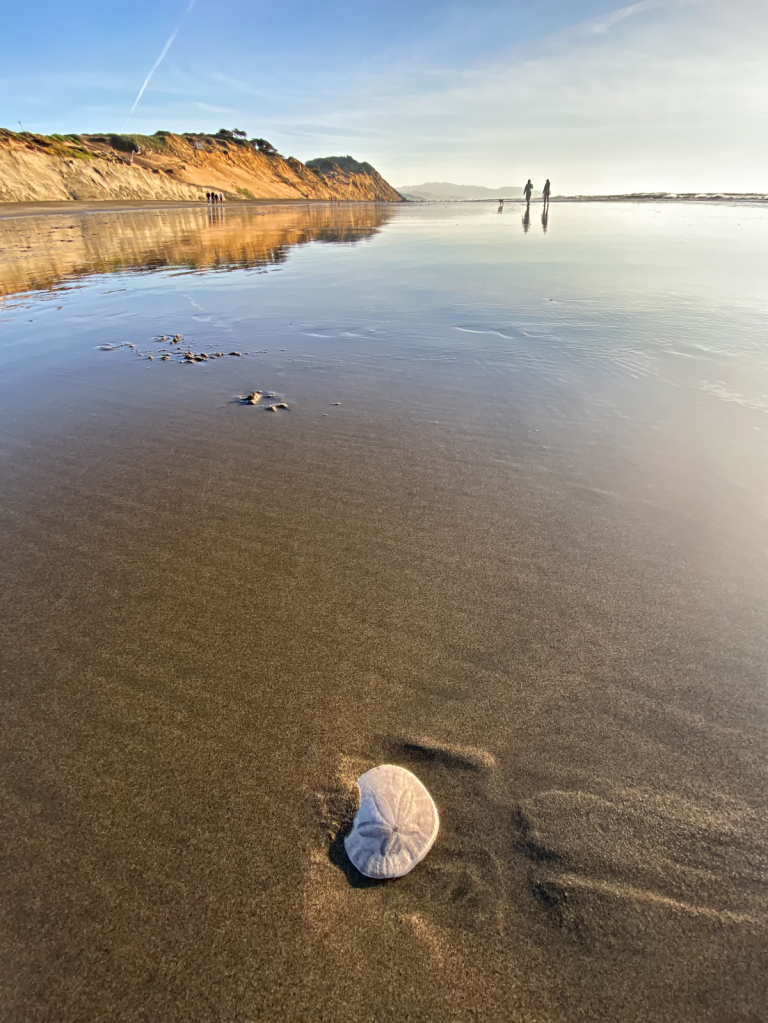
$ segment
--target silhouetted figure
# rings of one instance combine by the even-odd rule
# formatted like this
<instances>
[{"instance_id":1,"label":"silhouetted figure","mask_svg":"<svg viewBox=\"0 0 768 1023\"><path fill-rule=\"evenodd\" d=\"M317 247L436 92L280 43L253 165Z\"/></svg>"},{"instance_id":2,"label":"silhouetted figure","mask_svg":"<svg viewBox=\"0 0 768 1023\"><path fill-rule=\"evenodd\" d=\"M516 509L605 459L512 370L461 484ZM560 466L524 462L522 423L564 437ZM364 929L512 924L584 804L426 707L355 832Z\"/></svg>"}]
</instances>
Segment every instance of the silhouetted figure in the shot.
<instances>
[{"instance_id":1,"label":"silhouetted figure","mask_svg":"<svg viewBox=\"0 0 768 1023\"><path fill-rule=\"evenodd\" d=\"M499 206L497 211L498 213L502 213L503 212L504 204L504 199L502 198L503 199L499 199Z\"/></svg>"},{"instance_id":2,"label":"silhouetted figure","mask_svg":"<svg viewBox=\"0 0 768 1023\"><path fill-rule=\"evenodd\" d=\"M524 193L527 205L529 205L531 200L531 196L533 189L532 183L530 179L529 179L524 189Z\"/></svg>"},{"instance_id":3,"label":"silhouetted figure","mask_svg":"<svg viewBox=\"0 0 768 1023\"><path fill-rule=\"evenodd\" d=\"M207 204L210 204L211 200L211 195L210 191L208 191L204 194L206 195L206 200Z\"/></svg>"},{"instance_id":4,"label":"silhouetted figure","mask_svg":"<svg viewBox=\"0 0 768 1023\"><path fill-rule=\"evenodd\" d=\"M549 211L548 206L549 205L545 204L542 211L541 223L543 232L546 234L548 225L548 219Z\"/></svg>"},{"instance_id":5,"label":"silhouetted figure","mask_svg":"<svg viewBox=\"0 0 768 1023\"><path fill-rule=\"evenodd\" d=\"M549 202L551 187L549 179L547 179L544 186L542 195L544 203L546 206Z\"/></svg>"},{"instance_id":6,"label":"silhouetted figure","mask_svg":"<svg viewBox=\"0 0 768 1023\"><path fill-rule=\"evenodd\" d=\"M530 226L530 211L529 206L527 206L522 219L522 222L524 233L528 233Z\"/></svg>"}]
</instances>

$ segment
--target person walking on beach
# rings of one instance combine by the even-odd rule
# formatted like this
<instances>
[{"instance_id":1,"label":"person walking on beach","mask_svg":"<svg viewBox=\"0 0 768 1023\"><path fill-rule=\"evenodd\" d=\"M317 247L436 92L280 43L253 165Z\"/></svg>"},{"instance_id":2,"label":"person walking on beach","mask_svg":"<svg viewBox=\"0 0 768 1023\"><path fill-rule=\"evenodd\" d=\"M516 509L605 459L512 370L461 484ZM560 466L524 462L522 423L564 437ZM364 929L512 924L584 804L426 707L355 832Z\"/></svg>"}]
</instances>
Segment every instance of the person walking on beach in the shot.
<instances>
[{"instance_id":1,"label":"person walking on beach","mask_svg":"<svg viewBox=\"0 0 768 1023\"><path fill-rule=\"evenodd\" d=\"M549 178L547 179L544 186L542 194L544 203L546 206L549 202L551 187Z\"/></svg>"},{"instance_id":2,"label":"person walking on beach","mask_svg":"<svg viewBox=\"0 0 768 1023\"><path fill-rule=\"evenodd\" d=\"M524 189L524 193L527 205L530 205L531 196L533 189L532 183L529 178Z\"/></svg>"}]
</instances>

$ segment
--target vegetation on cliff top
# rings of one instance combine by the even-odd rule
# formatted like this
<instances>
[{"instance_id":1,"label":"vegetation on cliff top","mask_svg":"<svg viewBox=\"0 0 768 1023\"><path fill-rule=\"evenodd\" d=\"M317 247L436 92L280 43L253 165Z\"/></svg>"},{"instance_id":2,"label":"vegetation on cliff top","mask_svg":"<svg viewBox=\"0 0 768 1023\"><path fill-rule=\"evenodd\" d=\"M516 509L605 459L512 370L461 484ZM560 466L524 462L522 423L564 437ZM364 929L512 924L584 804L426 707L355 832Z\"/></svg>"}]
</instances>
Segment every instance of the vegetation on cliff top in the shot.
<instances>
[{"instance_id":1,"label":"vegetation on cliff top","mask_svg":"<svg viewBox=\"0 0 768 1023\"><path fill-rule=\"evenodd\" d=\"M83 148L89 143L108 143L115 149L122 152L136 151L136 146L160 152L168 149L169 141L175 138L190 140L199 140L212 146L219 146L223 143L248 148L255 148L268 153L277 153L276 149L267 140L260 138L247 139L247 133L238 129L220 129L216 134L189 132L184 132L177 135L169 130L160 130L151 135L104 132L75 134L53 134L48 136L28 131L18 132L0 127L0 141L16 140L48 148L52 142Z\"/></svg>"},{"instance_id":2,"label":"vegetation on cliff top","mask_svg":"<svg viewBox=\"0 0 768 1023\"><path fill-rule=\"evenodd\" d=\"M116 133L66 134L42 135L27 131L16 132L0 127L0 144L12 140L21 142L32 148L38 148L52 155L86 158L93 157L104 157L103 146L108 146L118 154L152 152L159 154L175 152L175 140L182 140L192 145L195 150L209 152L230 148L253 149L267 156L281 156L276 148L264 138L258 137L248 139L246 132L240 129L220 129L215 134L195 132L185 132L177 134L167 130L159 130L152 135ZM323 173L323 164L329 172L335 170L334 164L345 171L356 173L370 173L374 170L369 164L356 161L351 156L322 158L310 161L305 165ZM288 157L290 161L298 163L293 157Z\"/></svg>"}]
</instances>

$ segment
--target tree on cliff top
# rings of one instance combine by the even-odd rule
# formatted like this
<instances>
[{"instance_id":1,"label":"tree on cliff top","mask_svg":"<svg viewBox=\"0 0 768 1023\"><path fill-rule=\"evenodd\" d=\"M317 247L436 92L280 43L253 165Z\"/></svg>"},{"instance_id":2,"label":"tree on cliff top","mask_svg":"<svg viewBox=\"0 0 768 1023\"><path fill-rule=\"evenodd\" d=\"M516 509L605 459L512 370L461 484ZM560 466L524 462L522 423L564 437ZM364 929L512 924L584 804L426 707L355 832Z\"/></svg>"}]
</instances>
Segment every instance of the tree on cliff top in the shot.
<instances>
[{"instance_id":1,"label":"tree on cliff top","mask_svg":"<svg viewBox=\"0 0 768 1023\"><path fill-rule=\"evenodd\" d=\"M251 145L255 146L259 151L264 153L267 155L276 155L277 151L273 145L263 138L255 138L250 140Z\"/></svg>"}]
</instances>

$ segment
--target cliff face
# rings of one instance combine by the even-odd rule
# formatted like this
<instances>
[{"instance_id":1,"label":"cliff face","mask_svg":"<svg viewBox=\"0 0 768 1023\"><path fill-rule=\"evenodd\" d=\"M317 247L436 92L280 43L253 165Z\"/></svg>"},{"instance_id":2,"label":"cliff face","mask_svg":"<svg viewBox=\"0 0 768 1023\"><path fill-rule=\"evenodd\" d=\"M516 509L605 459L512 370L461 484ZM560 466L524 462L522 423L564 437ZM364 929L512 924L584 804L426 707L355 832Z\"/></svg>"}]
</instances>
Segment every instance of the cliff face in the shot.
<instances>
[{"instance_id":1,"label":"cliff face","mask_svg":"<svg viewBox=\"0 0 768 1023\"><path fill-rule=\"evenodd\" d=\"M313 159L307 162L306 166L319 175L332 187L336 189L341 197L351 199L377 199L396 202L403 201L403 196L384 180L370 164L358 162L350 156Z\"/></svg>"},{"instance_id":2,"label":"cliff face","mask_svg":"<svg viewBox=\"0 0 768 1023\"><path fill-rule=\"evenodd\" d=\"M284 158L262 140L248 142L243 139L161 133L153 136L43 136L0 129L0 201L106 200L111 199L202 200L208 190L222 191L228 199L301 199L403 201L401 196L369 165L347 158L330 158L304 164L294 158ZM327 166L327 174L319 165Z\"/></svg>"}]
</instances>

